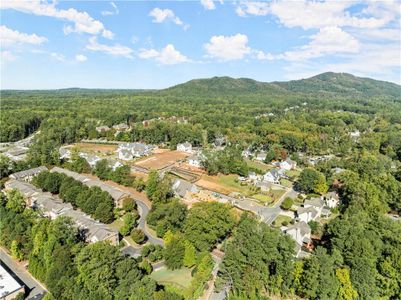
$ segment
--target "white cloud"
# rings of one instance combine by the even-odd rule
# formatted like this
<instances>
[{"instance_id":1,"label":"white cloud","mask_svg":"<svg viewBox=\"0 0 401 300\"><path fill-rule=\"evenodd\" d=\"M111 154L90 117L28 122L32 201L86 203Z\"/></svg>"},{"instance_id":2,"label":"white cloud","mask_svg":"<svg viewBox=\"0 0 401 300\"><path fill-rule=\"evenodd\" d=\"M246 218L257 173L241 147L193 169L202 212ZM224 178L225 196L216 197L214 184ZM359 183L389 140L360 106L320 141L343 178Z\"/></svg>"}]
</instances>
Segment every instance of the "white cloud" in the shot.
<instances>
[{"instance_id":1,"label":"white cloud","mask_svg":"<svg viewBox=\"0 0 401 300\"><path fill-rule=\"evenodd\" d=\"M51 3L38 0L35 1L1 1L0 8L3 9L13 9L21 12L34 14L35 15L52 17L74 23L74 26L67 26L63 29L65 33L77 32L78 33L86 33L95 35L100 34L106 38L112 38L113 36L112 32L105 29L104 25L99 21L94 19L86 12L80 12L73 8L65 9L56 9L56 2Z\"/></svg>"},{"instance_id":2,"label":"white cloud","mask_svg":"<svg viewBox=\"0 0 401 300\"><path fill-rule=\"evenodd\" d=\"M311 41L306 45L302 46L295 50L291 51L287 51L282 54L275 56L275 58L288 60L292 61L297 60L305 60L313 58L320 57L324 55L342 53L356 53L360 50L360 45L358 40L348 33L337 27L326 27L319 30L317 34L311 36Z\"/></svg>"},{"instance_id":3,"label":"white cloud","mask_svg":"<svg viewBox=\"0 0 401 300\"><path fill-rule=\"evenodd\" d=\"M273 60L276 58L270 53L263 53L265 52L258 50L256 50L254 51L256 59L261 60Z\"/></svg>"},{"instance_id":4,"label":"white cloud","mask_svg":"<svg viewBox=\"0 0 401 300\"><path fill-rule=\"evenodd\" d=\"M209 56L224 61L241 59L246 55L251 53L251 48L247 46L248 40L247 36L243 34L238 34L231 36L213 36L208 43L205 44L204 47Z\"/></svg>"},{"instance_id":5,"label":"white cloud","mask_svg":"<svg viewBox=\"0 0 401 300\"><path fill-rule=\"evenodd\" d=\"M124 46L118 44L111 46L104 44L99 44L96 37L92 37L89 39L89 43L86 47L86 49L93 51L102 52L110 55L117 56L124 56L122 57L132 58L132 54L133 50L131 48Z\"/></svg>"},{"instance_id":6,"label":"white cloud","mask_svg":"<svg viewBox=\"0 0 401 300\"><path fill-rule=\"evenodd\" d=\"M181 26L183 26L184 30L188 29L189 25L188 24L184 24L182 20L179 17L175 16L174 12L170 9L166 9L154 8L149 14L149 16L153 17L153 22L156 23L162 23L166 21L171 21L175 24Z\"/></svg>"},{"instance_id":7,"label":"white cloud","mask_svg":"<svg viewBox=\"0 0 401 300\"><path fill-rule=\"evenodd\" d=\"M237 15L244 17L248 14L253 15L260 16L264 16L268 14L269 12L269 6L270 4L266 2L241 2L239 6L237 6L236 11Z\"/></svg>"},{"instance_id":8,"label":"white cloud","mask_svg":"<svg viewBox=\"0 0 401 300\"><path fill-rule=\"evenodd\" d=\"M35 34L29 34L20 32L16 30L13 30L1 24L0 29L0 38L1 46L3 47L7 47L18 44L26 44L39 45L47 41L46 37L39 36Z\"/></svg>"},{"instance_id":9,"label":"white cloud","mask_svg":"<svg viewBox=\"0 0 401 300\"><path fill-rule=\"evenodd\" d=\"M304 29L318 29L323 27L334 26L342 27L345 26L359 28L379 28L384 26L397 18L400 14L398 4L394 1L373 1L368 3L368 7L360 11L352 13L348 10L359 2L353 1L317 1L299 0L297 1L250 2L240 2L236 9L236 13L241 16L251 15L264 16L270 14L278 18L279 22L285 26L290 28L295 27L300 27Z\"/></svg>"},{"instance_id":10,"label":"white cloud","mask_svg":"<svg viewBox=\"0 0 401 300\"><path fill-rule=\"evenodd\" d=\"M103 11L100 13L104 16L118 15L119 14L119 10L117 6L114 2L110 2L111 7L112 5L113 11Z\"/></svg>"},{"instance_id":11,"label":"white cloud","mask_svg":"<svg viewBox=\"0 0 401 300\"><path fill-rule=\"evenodd\" d=\"M214 10L216 7L213 0L200 0L201 4L205 9L210 10Z\"/></svg>"},{"instance_id":12,"label":"white cloud","mask_svg":"<svg viewBox=\"0 0 401 300\"><path fill-rule=\"evenodd\" d=\"M59 53L53 52L49 55L54 59L58 61L63 62L65 62L66 61L65 56Z\"/></svg>"},{"instance_id":13,"label":"white cloud","mask_svg":"<svg viewBox=\"0 0 401 300\"><path fill-rule=\"evenodd\" d=\"M75 60L79 62L84 62L88 59L87 58L86 56L81 54L77 54L75 57Z\"/></svg>"},{"instance_id":14,"label":"white cloud","mask_svg":"<svg viewBox=\"0 0 401 300\"><path fill-rule=\"evenodd\" d=\"M167 65L171 65L186 62L190 62L190 61L186 56L182 54L177 50L175 48L172 44L168 44L164 49L163 47L160 51L153 49L141 49L139 53L139 57L145 59L153 59L162 64Z\"/></svg>"}]
</instances>

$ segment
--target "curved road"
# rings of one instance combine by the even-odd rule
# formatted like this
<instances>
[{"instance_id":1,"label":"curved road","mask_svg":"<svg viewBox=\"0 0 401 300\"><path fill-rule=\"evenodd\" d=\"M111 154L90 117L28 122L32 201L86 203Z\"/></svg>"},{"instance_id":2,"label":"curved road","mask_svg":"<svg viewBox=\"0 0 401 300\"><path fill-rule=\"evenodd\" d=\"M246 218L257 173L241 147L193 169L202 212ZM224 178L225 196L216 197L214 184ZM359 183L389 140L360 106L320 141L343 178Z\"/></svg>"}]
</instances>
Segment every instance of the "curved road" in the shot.
<instances>
[{"instance_id":1,"label":"curved road","mask_svg":"<svg viewBox=\"0 0 401 300\"><path fill-rule=\"evenodd\" d=\"M153 235L148 230L148 228L146 222L146 218L150 210L150 208L143 202L132 195L138 206L138 210L140 217L138 224L138 228L142 230L147 237L149 242L153 244L164 246L164 244L163 240Z\"/></svg>"}]
</instances>

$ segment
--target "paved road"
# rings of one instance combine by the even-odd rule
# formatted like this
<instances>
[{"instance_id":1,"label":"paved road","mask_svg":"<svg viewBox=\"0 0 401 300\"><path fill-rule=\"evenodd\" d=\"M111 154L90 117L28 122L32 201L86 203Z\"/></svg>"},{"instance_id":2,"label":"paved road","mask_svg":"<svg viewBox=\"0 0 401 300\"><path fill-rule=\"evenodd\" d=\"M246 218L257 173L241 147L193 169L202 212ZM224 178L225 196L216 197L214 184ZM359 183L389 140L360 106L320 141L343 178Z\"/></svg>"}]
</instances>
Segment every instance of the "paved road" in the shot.
<instances>
[{"instance_id":1,"label":"paved road","mask_svg":"<svg viewBox=\"0 0 401 300\"><path fill-rule=\"evenodd\" d=\"M164 246L164 244L163 240L153 235L149 231L146 222L146 218L150 210L150 209L145 203L138 199L134 199L138 206L138 211L140 215L140 218L138 224L138 228L140 228L144 233L147 237L149 242L153 244Z\"/></svg>"},{"instance_id":2,"label":"paved road","mask_svg":"<svg viewBox=\"0 0 401 300\"><path fill-rule=\"evenodd\" d=\"M0 260L20 279L29 290L29 294L27 299L31 300L35 299L39 300L43 298L47 291L25 268L14 261L4 250L0 248Z\"/></svg>"}]
</instances>

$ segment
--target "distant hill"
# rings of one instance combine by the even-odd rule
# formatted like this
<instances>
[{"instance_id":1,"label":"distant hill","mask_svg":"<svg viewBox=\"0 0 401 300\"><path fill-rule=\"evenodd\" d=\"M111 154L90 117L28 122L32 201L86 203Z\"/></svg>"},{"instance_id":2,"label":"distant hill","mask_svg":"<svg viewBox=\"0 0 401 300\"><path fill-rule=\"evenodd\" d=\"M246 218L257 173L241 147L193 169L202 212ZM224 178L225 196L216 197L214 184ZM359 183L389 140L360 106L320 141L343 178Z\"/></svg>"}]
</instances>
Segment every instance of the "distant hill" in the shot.
<instances>
[{"instance_id":1,"label":"distant hill","mask_svg":"<svg viewBox=\"0 0 401 300\"><path fill-rule=\"evenodd\" d=\"M197 95L201 94L210 95L234 95L255 93L262 94L293 93L297 93L314 94L321 93L334 96L364 96L368 97L375 96L389 96L401 99L401 86L393 83L366 78L357 77L352 74L327 72L310 78L283 82L276 82L268 83L246 78L216 77L205 79L196 79L162 90L164 92L180 95Z\"/></svg>"},{"instance_id":2,"label":"distant hill","mask_svg":"<svg viewBox=\"0 0 401 300\"><path fill-rule=\"evenodd\" d=\"M366 78L359 77L346 73L342 73L326 72L310 78L285 82L272 82L275 84L289 91L295 92L310 93L323 92L335 94L348 95L379 96L388 96L401 97L401 86L393 83Z\"/></svg>"},{"instance_id":3,"label":"distant hill","mask_svg":"<svg viewBox=\"0 0 401 300\"><path fill-rule=\"evenodd\" d=\"M207 79L196 79L165 89L164 91L176 94L200 94L209 93L214 95L219 94L238 94L261 93L271 93L286 92L286 90L277 85L269 83L256 81L256 80L245 78L240 78L236 79L229 77L215 77Z\"/></svg>"}]
</instances>

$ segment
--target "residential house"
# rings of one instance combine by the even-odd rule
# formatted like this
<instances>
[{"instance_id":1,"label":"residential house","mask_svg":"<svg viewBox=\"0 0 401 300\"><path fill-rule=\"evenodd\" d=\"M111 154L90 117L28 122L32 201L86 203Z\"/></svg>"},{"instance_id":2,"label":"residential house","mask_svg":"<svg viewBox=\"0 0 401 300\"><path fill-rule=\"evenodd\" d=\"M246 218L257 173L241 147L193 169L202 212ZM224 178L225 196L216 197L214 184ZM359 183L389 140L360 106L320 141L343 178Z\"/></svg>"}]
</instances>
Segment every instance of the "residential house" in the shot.
<instances>
[{"instance_id":1,"label":"residential house","mask_svg":"<svg viewBox=\"0 0 401 300\"><path fill-rule=\"evenodd\" d=\"M249 148L248 146L248 148L242 151L242 156L246 158L248 158L253 155L253 153L250 146Z\"/></svg>"},{"instance_id":2,"label":"residential house","mask_svg":"<svg viewBox=\"0 0 401 300\"><path fill-rule=\"evenodd\" d=\"M130 160L134 157L140 157L150 155L155 146L142 143L135 142L133 143L124 143L119 145L119 147L116 152L118 152L119 158L123 160Z\"/></svg>"},{"instance_id":3,"label":"residential house","mask_svg":"<svg viewBox=\"0 0 401 300\"><path fill-rule=\"evenodd\" d=\"M255 160L263 162L265 161L267 154L265 151L260 151L260 153L259 151L255 157Z\"/></svg>"},{"instance_id":4,"label":"residential house","mask_svg":"<svg viewBox=\"0 0 401 300\"><path fill-rule=\"evenodd\" d=\"M119 123L121 124L113 125L112 128L114 129L118 132L124 132L129 130L130 128L130 126L125 123Z\"/></svg>"},{"instance_id":5,"label":"residential house","mask_svg":"<svg viewBox=\"0 0 401 300\"><path fill-rule=\"evenodd\" d=\"M111 130L111 128L107 126L98 126L100 127L96 127L96 131L99 133L104 133L110 130Z\"/></svg>"},{"instance_id":6,"label":"residential house","mask_svg":"<svg viewBox=\"0 0 401 300\"><path fill-rule=\"evenodd\" d=\"M314 197L316 198L307 199L304 201L303 206L304 207L306 208L311 207L315 208L318 213L319 217L320 215L322 210L325 204L324 200L320 197Z\"/></svg>"},{"instance_id":7,"label":"residential house","mask_svg":"<svg viewBox=\"0 0 401 300\"><path fill-rule=\"evenodd\" d=\"M71 152L70 148L64 147L63 146L59 148L59 153L61 161L62 160L67 160L67 161L71 159Z\"/></svg>"},{"instance_id":8,"label":"residential house","mask_svg":"<svg viewBox=\"0 0 401 300\"><path fill-rule=\"evenodd\" d=\"M112 159L108 159L108 164L110 168L114 171L118 168L124 165L120 162L116 160Z\"/></svg>"},{"instance_id":9,"label":"residential house","mask_svg":"<svg viewBox=\"0 0 401 300\"><path fill-rule=\"evenodd\" d=\"M279 184L280 183L279 180L283 177L284 173L284 171L283 169L279 170L273 169L269 171L263 176L263 181Z\"/></svg>"},{"instance_id":10,"label":"residential house","mask_svg":"<svg viewBox=\"0 0 401 300\"><path fill-rule=\"evenodd\" d=\"M41 172L45 171L49 171L48 170L45 166L41 166L39 167L30 169L14 173L9 176L10 178L18 180L22 180L28 182L29 182L37 175Z\"/></svg>"},{"instance_id":11,"label":"residential house","mask_svg":"<svg viewBox=\"0 0 401 300\"><path fill-rule=\"evenodd\" d=\"M253 184L257 187L261 189L261 191L267 192L268 191L271 189L273 183L272 182L262 181L257 181Z\"/></svg>"},{"instance_id":12,"label":"residential house","mask_svg":"<svg viewBox=\"0 0 401 300\"><path fill-rule=\"evenodd\" d=\"M179 197L183 198L187 198L191 197L192 194L195 194L199 192L199 189L193 184L187 181L180 179L178 179L173 183L172 188L175 194Z\"/></svg>"},{"instance_id":13,"label":"residential house","mask_svg":"<svg viewBox=\"0 0 401 300\"><path fill-rule=\"evenodd\" d=\"M202 162L204 158L203 157L202 155L198 153L199 154L195 154L189 157L188 158L187 160L189 165L195 167L200 168L202 166Z\"/></svg>"},{"instance_id":14,"label":"residential house","mask_svg":"<svg viewBox=\"0 0 401 300\"><path fill-rule=\"evenodd\" d=\"M303 254L302 247L309 247L311 242L311 230L307 223L303 222L299 222L287 227L282 227L281 230L286 234L287 234L293 238L296 242L296 257L301 257Z\"/></svg>"},{"instance_id":15,"label":"residential house","mask_svg":"<svg viewBox=\"0 0 401 300\"><path fill-rule=\"evenodd\" d=\"M177 144L177 151L179 151L191 153L192 151L192 144L188 142L183 143Z\"/></svg>"},{"instance_id":16,"label":"residential house","mask_svg":"<svg viewBox=\"0 0 401 300\"><path fill-rule=\"evenodd\" d=\"M61 216L71 217L75 224L85 236L87 241L91 243L99 241L108 241L113 245L118 245L119 240L118 237L118 232L110 229L104 224L94 220L79 210L74 210L71 204L62 202L62 200L56 196L38 189L29 183L12 179L5 183L6 191L10 189L17 189L23 194L28 206L36 210L44 217L48 217L52 219L55 219ZM63 169L55 167L59 170L64 170Z\"/></svg>"},{"instance_id":17,"label":"residential house","mask_svg":"<svg viewBox=\"0 0 401 300\"><path fill-rule=\"evenodd\" d=\"M340 201L337 193L335 192L328 192L323 198L326 206L330 208L334 208L338 206Z\"/></svg>"},{"instance_id":18,"label":"residential house","mask_svg":"<svg viewBox=\"0 0 401 300\"><path fill-rule=\"evenodd\" d=\"M4 155L13 161L20 161L25 160L27 156L26 155L29 149L30 148L24 147L16 147L4 153Z\"/></svg>"},{"instance_id":19,"label":"residential house","mask_svg":"<svg viewBox=\"0 0 401 300\"><path fill-rule=\"evenodd\" d=\"M0 266L0 299L2 300L6 300L17 299L19 294L23 294L25 293L24 286L20 284L8 270L4 268L2 264Z\"/></svg>"},{"instance_id":20,"label":"residential house","mask_svg":"<svg viewBox=\"0 0 401 300\"><path fill-rule=\"evenodd\" d=\"M249 180L251 181L255 181L260 180L261 176L257 174L254 172L249 172L248 177Z\"/></svg>"},{"instance_id":21,"label":"residential house","mask_svg":"<svg viewBox=\"0 0 401 300\"><path fill-rule=\"evenodd\" d=\"M286 159L286 160L279 163L279 167L280 169L289 170L295 169L297 164L294 160L292 160L289 158Z\"/></svg>"},{"instance_id":22,"label":"residential house","mask_svg":"<svg viewBox=\"0 0 401 300\"><path fill-rule=\"evenodd\" d=\"M9 192L13 190L18 190L24 197L27 206L31 206L34 201L34 197L42 192L42 191L31 184L27 183L27 182L14 179L13 179L6 181L4 190L5 192Z\"/></svg>"},{"instance_id":23,"label":"residential house","mask_svg":"<svg viewBox=\"0 0 401 300\"><path fill-rule=\"evenodd\" d=\"M301 207L297 209L296 215L299 221L303 222L308 223L313 220L315 220L320 216L321 212L320 210L320 213L313 207Z\"/></svg>"},{"instance_id":24,"label":"residential house","mask_svg":"<svg viewBox=\"0 0 401 300\"><path fill-rule=\"evenodd\" d=\"M83 158L87 161L91 168L93 168L95 167L97 162L103 159L99 157L98 156L82 152L81 153L80 151L79 156Z\"/></svg>"},{"instance_id":25,"label":"residential house","mask_svg":"<svg viewBox=\"0 0 401 300\"><path fill-rule=\"evenodd\" d=\"M100 180L95 179L69 170L57 167L53 167L53 169L49 172L55 172L64 174L77 180L90 187L94 186L98 187L102 190L110 194L114 201L114 203L117 208L121 208L123 205L124 199L131 198L129 194L123 191L112 185L106 183Z\"/></svg>"}]
</instances>

